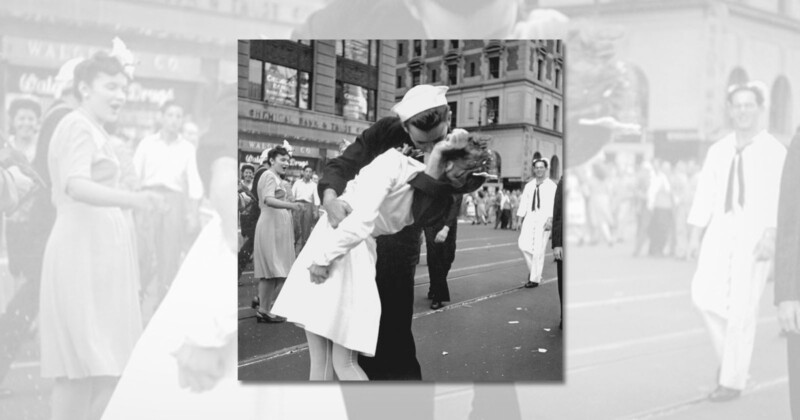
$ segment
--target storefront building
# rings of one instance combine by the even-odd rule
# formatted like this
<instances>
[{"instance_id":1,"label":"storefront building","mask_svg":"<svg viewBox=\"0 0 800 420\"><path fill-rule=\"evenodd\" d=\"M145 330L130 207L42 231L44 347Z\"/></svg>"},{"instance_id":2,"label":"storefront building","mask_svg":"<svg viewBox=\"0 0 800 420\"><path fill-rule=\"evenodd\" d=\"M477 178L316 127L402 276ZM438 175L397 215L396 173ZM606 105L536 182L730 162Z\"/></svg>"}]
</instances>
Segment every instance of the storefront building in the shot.
<instances>
[{"instance_id":1,"label":"storefront building","mask_svg":"<svg viewBox=\"0 0 800 420\"><path fill-rule=\"evenodd\" d=\"M397 49L398 60L395 83L397 88L396 99L400 100L407 90L418 84L449 85L447 96L453 116L453 125L474 132L479 131L491 137L490 147L497 155L499 178L504 188L518 189L533 176L531 163L535 156L552 160L551 178L560 179L563 157L563 102L565 60L561 41L509 40L505 41L495 40L400 40Z\"/></svg>"},{"instance_id":2,"label":"storefront building","mask_svg":"<svg viewBox=\"0 0 800 420\"><path fill-rule=\"evenodd\" d=\"M238 140L240 165L247 163L257 165L262 152L285 142L293 148L293 161L289 171L289 176L298 176L304 167L310 166L319 174L327 160L338 155L342 146L355 140L354 138L378 119L390 115L394 100L393 76L395 67L395 41L325 41L241 40L239 44L239 81Z\"/></svg>"},{"instance_id":3,"label":"storefront building","mask_svg":"<svg viewBox=\"0 0 800 420\"><path fill-rule=\"evenodd\" d=\"M767 96L765 111L762 120L763 127L787 145L800 122L796 107L800 100L800 82L796 75L800 74L800 0L763 1L759 0L693 0L644 2L632 0L572 0L568 3L560 0L539 0L540 7L555 7L576 22L586 19L594 26L616 35L617 56L635 73L636 95L641 98L630 113L635 117L627 121L641 124L644 129L643 142L608 146L618 158L630 161L651 156L672 161L687 159L701 160L708 146L731 130L726 116L726 89L733 84L755 81L763 82Z\"/></svg>"}]
</instances>

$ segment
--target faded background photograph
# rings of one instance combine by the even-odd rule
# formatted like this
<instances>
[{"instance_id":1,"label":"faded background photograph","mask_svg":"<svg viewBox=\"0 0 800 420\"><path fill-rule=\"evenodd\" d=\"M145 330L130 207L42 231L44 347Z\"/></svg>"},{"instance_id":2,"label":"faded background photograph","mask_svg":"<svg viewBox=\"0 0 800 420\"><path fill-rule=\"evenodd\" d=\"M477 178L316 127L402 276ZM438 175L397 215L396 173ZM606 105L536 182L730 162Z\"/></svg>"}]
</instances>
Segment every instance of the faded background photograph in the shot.
<instances>
[{"instance_id":1,"label":"faded background photograph","mask_svg":"<svg viewBox=\"0 0 800 420\"><path fill-rule=\"evenodd\" d=\"M169 416L283 418L320 415L341 419L620 418L792 418L790 390L789 362L797 366L797 286L791 286L795 253L792 232L792 185L776 191L781 166L793 171L796 152L776 148L790 145L800 119L795 104L800 98L800 3L796 0L514 0L472 1L430 0L239 1L125 0L9 0L0 4L0 104L0 128L7 151L2 160L4 227L0 333L1 381L0 417L17 419L79 418L90 400L109 401L108 418L138 418L155 413L114 414L136 405L144 411L161 387ZM236 148L243 140L237 131L235 82L246 71L236 39L563 39L570 65L565 74L563 172L567 194L564 384L480 385L466 383L244 387L236 381L233 269L237 247L233 188L240 176ZM167 130L167 100L181 104L181 121L197 125L196 167L203 185L202 198L186 203L197 208L196 228L172 259L134 270L143 287L149 269L154 315L129 353L131 370L96 377L97 387L44 377L41 338L60 308L40 308L39 281L43 250L53 222L27 224L37 233L13 235L21 193L49 188L51 175L42 176L36 164L47 114L70 77L57 77L67 61L111 49L118 36L134 57L134 78L125 78L124 106L114 102L115 128L104 128L133 154L146 136ZM739 252L730 245L740 242L709 234L713 224L732 223L728 232L755 232L747 221L736 220L762 192L766 221ZM733 303L746 310L724 328L727 293L752 278L755 290ZM129 200L155 212L138 223L154 222L170 208L159 195L145 193ZM737 251L753 260L746 277L723 266ZM733 148L738 138L763 143L766 157L749 158L759 147ZM213 186L222 184L231 207L214 206ZM179 265L170 290L158 268ZM12 264L21 252L35 272L28 274ZM173 175L182 166L157 154ZM699 297L724 308L711 315ZM230 267L230 279L204 276ZM203 411L202 396L221 411ZM194 129L182 126L181 137L190 140ZM709 226L696 259L700 231ZM718 247L723 258L703 258ZM161 347L155 345L159 337L173 337ZM728 363L737 350L743 363ZM117 227L137 223L133 216ZM734 211L726 216L729 195ZM223 253L212 245L229 244ZM747 170L752 164L770 171Z\"/></svg>"}]
</instances>

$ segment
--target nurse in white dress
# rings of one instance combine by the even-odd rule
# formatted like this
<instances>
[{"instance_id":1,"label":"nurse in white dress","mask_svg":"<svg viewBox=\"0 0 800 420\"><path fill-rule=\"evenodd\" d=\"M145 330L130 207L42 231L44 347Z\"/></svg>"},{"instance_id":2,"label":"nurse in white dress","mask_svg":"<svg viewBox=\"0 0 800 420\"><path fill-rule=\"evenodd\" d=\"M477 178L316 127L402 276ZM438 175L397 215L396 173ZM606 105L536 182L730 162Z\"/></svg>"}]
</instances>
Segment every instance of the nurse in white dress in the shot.
<instances>
[{"instance_id":1,"label":"nurse in white dress","mask_svg":"<svg viewBox=\"0 0 800 420\"><path fill-rule=\"evenodd\" d=\"M332 380L334 371L340 380L368 380L356 361L359 353L371 357L375 355L381 310L375 275L376 249L375 236L394 234L414 222L411 212L413 191L408 181L426 169L425 165L391 148L365 166L347 188L341 199L347 202L353 210L334 230L325 217L320 219L290 271L283 289L272 312L306 329L311 361L311 380ZM442 172L454 186L459 186L470 174L484 169L488 154L473 140L466 141L468 134L462 130L455 130L447 140L440 142L426 159L427 167Z\"/></svg>"},{"instance_id":2,"label":"nurse in white dress","mask_svg":"<svg viewBox=\"0 0 800 420\"><path fill-rule=\"evenodd\" d=\"M710 400L718 402L731 400L739 396L746 383L753 349L759 304L773 257L781 172L787 149L772 136L758 127L758 120L763 104L763 93L754 86L735 86L728 95L729 112L735 131L717 142L709 148L699 179L688 222L693 227L689 250L691 255L699 252L698 262L691 288L693 302L702 314L708 328L720 364L718 388L708 396ZM700 246L700 239L703 228L705 233Z\"/></svg>"},{"instance_id":3,"label":"nurse in white dress","mask_svg":"<svg viewBox=\"0 0 800 420\"><path fill-rule=\"evenodd\" d=\"M557 185L547 177L549 163L544 159L537 159L533 161L534 179L528 182L524 188L517 213L517 217L523 218L518 244L530 272L528 280L524 285L528 288L536 287L541 283L546 247L550 237L555 193Z\"/></svg>"}]
</instances>

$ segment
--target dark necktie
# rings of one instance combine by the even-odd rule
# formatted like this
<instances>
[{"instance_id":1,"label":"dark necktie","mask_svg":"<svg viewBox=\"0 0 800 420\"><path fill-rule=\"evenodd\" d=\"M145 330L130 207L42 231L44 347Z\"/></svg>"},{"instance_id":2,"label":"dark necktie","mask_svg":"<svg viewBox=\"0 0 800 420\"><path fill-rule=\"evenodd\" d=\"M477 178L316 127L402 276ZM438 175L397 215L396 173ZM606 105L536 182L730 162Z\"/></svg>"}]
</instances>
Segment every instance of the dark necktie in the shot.
<instances>
[{"instance_id":1,"label":"dark necktie","mask_svg":"<svg viewBox=\"0 0 800 420\"><path fill-rule=\"evenodd\" d=\"M540 206L539 185L537 185L535 190L532 205L532 209L530 210L534 211L539 210Z\"/></svg>"},{"instance_id":2,"label":"dark necktie","mask_svg":"<svg viewBox=\"0 0 800 420\"><path fill-rule=\"evenodd\" d=\"M733 204L734 184L738 184L738 203L740 207L744 207L745 197L745 189L743 171L742 153L744 148L740 149L737 149L736 153L733 158L729 171L728 183L726 197L726 203L725 208L727 213L733 210ZM733 180L738 177L737 181Z\"/></svg>"}]
</instances>

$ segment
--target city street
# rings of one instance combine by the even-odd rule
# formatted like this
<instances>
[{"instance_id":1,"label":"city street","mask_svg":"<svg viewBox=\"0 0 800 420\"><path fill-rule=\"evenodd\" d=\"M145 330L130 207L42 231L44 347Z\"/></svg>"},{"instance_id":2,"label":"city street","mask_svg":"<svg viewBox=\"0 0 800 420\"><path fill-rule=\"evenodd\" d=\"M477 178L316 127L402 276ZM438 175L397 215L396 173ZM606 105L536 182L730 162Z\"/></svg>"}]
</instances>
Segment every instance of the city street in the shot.
<instances>
[{"instance_id":1,"label":"city street","mask_svg":"<svg viewBox=\"0 0 800 420\"><path fill-rule=\"evenodd\" d=\"M559 305L552 252L548 252L542 287L531 289L521 288L527 276L527 269L517 246L518 232L462 223L458 225L457 254L448 280L452 301L441 310L432 311L427 296L429 282L424 241L415 279L415 316L413 328L424 379L434 381L563 381L562 335L559 329ZM239 379L248 381L283 380L288 381L307 380L309 369L304 331L290 323L278 324L257 324L249 302L256 293L256 284L250 271L243 279L243 285L239 287Z\"/></svg>"},{"instance_id":2,"label":"city street","mask_svg":"<svg viewBox=\"0 0 800 420\"><path fill-rule=\"evenodd\" d=\"M727 403L710 403L705 398L715 387L715 376L718 364L701 318L692 305L689 291L695 263L666 258L632 257L630 242L610 248L603 246L581 247L569 244L567 256L565 332L566 336L566 386L548 386L508 385L508 389L515 388L519 399L522 419L638 419L653 418L676 419L789 419L785 339L780 337L773 300L773 283L768 283L763 298L748 386L740 399ZM437 385L437 419L466 419L475 393L474 386L470 385Z\"/></svg>"}]
</instances>

